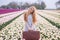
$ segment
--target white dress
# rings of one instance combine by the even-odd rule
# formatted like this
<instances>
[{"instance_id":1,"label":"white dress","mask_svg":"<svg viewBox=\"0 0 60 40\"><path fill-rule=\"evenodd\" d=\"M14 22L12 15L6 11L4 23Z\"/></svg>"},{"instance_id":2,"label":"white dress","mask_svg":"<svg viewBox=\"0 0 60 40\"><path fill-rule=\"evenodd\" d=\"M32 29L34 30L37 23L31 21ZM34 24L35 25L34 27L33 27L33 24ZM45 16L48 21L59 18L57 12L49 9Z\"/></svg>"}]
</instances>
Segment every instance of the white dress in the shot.
<instances>
[{"instance_id":1,"label":"white dress","mask_svg":"<svg viewBox=\"0 0 60 40\"><path fill-rule=\"evenodd\" d=\"M28 31L30 29L27 27L33 28L31 29L35 31L35 26L32 21L32 15L31 13L28 17L28 21L26 22L24 31Z\"/></svg>"}]
</instances>

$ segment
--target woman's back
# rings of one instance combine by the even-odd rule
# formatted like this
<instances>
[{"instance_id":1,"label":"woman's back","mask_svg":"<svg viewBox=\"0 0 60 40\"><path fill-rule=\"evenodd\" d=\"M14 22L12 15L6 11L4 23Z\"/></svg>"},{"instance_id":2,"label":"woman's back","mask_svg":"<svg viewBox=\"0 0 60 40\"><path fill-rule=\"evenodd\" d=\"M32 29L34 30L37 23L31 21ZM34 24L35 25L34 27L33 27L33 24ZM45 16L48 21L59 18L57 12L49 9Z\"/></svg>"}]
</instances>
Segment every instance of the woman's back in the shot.
<instances>
[{"instance_id":1,"label":"woman's back","mask_svg":"<svg viewBox=\"0 0 60 40\"><path fill-rule=\"evenodd\" d=\"M27 30L27 31L31 29L34 30L36 29L34 28L37 20L36 19L36 8L32 6L33 7L31 7L26 11L24 15L25 25L25 30Z\"/></svg>"},{"instance_id":2,"label":"woman's back","mask_svg":"<svg viewBox=\"0 0 60 40\"><path fill-rule=\"evenodd\" d=\"M30 27L32 30L35 30L35 24L34 26L33 21L32 17L33 19L32 14L30 14L29 16L28 14L27 21L25 27L25 31L28 31Z\"/></svg>"},{"instance_id":3,"label":"woman's back","mask_svg":"<svg viewBox=\"0 0 60 40\"><path fill-rule=\"evenodd\" d=\"M32 15L31 13L28 17L27 23L31 28L33 23L32 17Z\"/></svg>"}]
</instances>

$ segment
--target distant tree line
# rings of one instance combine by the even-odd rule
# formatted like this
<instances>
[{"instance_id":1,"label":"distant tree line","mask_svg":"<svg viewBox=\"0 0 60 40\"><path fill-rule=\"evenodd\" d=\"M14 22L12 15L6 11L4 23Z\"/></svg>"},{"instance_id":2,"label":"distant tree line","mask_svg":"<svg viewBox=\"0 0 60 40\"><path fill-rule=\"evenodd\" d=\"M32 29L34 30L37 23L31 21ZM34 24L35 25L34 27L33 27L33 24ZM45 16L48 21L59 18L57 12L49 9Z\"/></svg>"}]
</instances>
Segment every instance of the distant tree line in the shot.
<instances>
[{"instance_id":1,"label":"distant tree line","mask_svg":"<svg viewBox=\"0 0 60 40\"><path fill-rule=\"evenodd\" d=\"M60 10L60 0L58 1L57 1L55 5L56 5L56 8Z\"/></svg>"},{"instance_id":2,"label":"distant tree line","mask_svg":"<svg viewBox=\"0 0 60 40\"><path fill-rule=\"evenodd\" d=\"M45 9L46 8L46 4L43 2L40 3L42 4L36 3L34 3L30 4L26 2L27 3L21 3L23 2L18 3L14 2L11 2L7 5L2 5L0 8L5 9L25 9L31 6L34 6L38 9Z\"/></svg>"}]
</instances>

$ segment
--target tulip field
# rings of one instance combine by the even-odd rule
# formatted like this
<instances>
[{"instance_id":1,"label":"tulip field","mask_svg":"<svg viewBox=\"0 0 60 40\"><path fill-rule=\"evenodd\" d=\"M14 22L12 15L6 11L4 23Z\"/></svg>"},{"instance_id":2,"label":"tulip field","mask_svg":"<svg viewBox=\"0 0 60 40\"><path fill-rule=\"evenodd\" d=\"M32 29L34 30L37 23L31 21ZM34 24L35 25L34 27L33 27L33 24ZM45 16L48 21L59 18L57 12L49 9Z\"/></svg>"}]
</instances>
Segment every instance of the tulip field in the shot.
<instances>
[{"instance_id":1,"label":"tulip field","mask_svg":"<svg viewBox=\"0 0 60 40\"><path fill-rule=\"evenodd\" d=\"M12 12L21 11L18 9L0 9L0 14L4 14L7 13Z\"/></svg>"},{"instance_id":2,"label":"tulip field","mask_svg":"<svg viewBox=\"0 0 60 40\"><path fill-rule=\"evenodd\" d=\"M59 12L56 10L55 12L54 10L51 11L51 10L37 10L37 14L36 17L37 17L36 29L37 31L40 31L40 39L39 40L60 40L60 12ZM24 22L24 13L26 10L23 10L23 11L16 11L16 12L11 12L7 14L2 14L0 15L0 40L22 40L22 33L24 29L25 22ZM59 11L60 11L60 10Z\"/></svg>"}]
</instances>

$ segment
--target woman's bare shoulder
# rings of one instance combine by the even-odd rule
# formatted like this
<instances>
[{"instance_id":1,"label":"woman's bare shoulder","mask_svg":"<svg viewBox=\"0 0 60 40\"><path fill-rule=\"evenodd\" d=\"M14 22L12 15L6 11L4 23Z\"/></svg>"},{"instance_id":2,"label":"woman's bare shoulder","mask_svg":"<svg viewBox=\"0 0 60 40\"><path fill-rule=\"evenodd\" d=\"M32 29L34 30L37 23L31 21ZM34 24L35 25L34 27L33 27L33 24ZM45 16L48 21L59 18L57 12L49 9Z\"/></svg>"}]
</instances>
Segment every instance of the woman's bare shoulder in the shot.
<instances>
[{"instance_id":1,"label":"woman's bare shoulder","mask_svg":"<svg viewBox=\"0 0 60 40\"><path fill-rule=\"evenodd\" d=\"M27 11L26 11L22 13L24 13L25 14L29 12Z\"/></svg>"}]
</instances>

